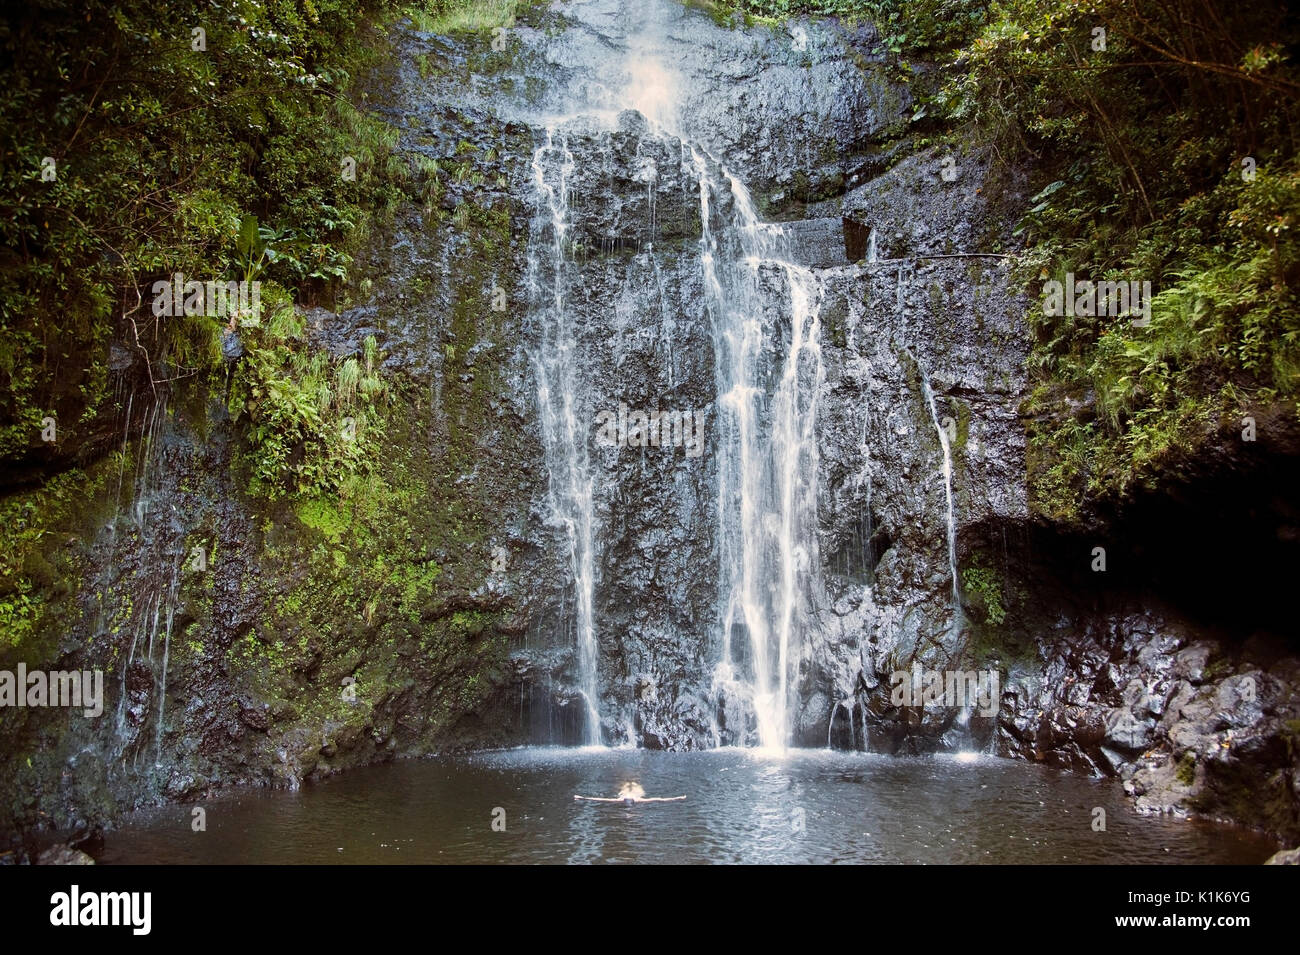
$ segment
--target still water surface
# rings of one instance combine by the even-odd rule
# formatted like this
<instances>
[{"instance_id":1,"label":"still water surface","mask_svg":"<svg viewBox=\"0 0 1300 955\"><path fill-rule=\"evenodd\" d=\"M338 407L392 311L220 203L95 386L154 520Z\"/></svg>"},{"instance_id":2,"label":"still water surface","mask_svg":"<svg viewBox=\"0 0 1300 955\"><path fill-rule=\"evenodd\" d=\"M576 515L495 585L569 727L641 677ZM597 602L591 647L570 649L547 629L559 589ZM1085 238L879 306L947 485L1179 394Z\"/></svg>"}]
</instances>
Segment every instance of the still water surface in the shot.
<instances>
[{"instance_id":1,"label":"still water surface","mask_svg":"<svg viewBox=\"0 0 1300 955\"><path fill-rule=\"evenodd\" d=\"M1237 827L1135 815L1118 784L1015 761L979 757L967 762L950 755L911 759L823 750L794 750L781 754L732 749L693 753L669 753L635 750L529 748L503 752L409 761L353 771L297 792L265 791L207 801L205 833L191 831L191 805L138 813L106 838L101 863L635 863L780 863L803 862L946 863L1260 863L1278 847ZM685 801L632 806L574 801L574 795L613 796L624 781L639 782L648 796L688 796ZM1094 807L1105 809L1105 832L1093 829Z\"/></svg>"}]
</instances>

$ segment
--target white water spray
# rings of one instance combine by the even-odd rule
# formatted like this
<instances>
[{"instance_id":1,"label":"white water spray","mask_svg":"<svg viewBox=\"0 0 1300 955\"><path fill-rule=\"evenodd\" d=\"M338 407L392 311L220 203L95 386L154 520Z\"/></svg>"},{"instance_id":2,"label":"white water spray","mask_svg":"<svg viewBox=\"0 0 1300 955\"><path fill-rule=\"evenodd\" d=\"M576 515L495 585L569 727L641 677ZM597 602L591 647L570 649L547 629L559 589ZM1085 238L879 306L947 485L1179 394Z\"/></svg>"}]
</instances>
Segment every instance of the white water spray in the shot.
<instances>
[{"instance_id":1,"label":"white water spray","mask_svg":"<svg viewBox=\"0 0 1300 955\"><path fill-rule=\"evenodd\" d=\"M699 261L713 337L718 408L712 450L717 454L720 650L714 671L713 696L723 712L729 738L775 748L788 744L809 589L819 564L816 541L816 402L823 378L820 342L821 284L815 273L792 262L781 227L761 222L746 188L680 126L681 76L664 67L662 22L670 11L657 8L638 11L644 21L631 36L621 84L584 84L564 117L547 121L547 136L533 155L533 179L537 205L529 251L529 286L534 314L541 318L541 344L534 361L553 519L566 530L575 592L579 679L587 707L587 743L600 742L594 587L600 532L593 512L593 471L575 397L584 393L584 367L566 291L576 277L565 240L571 224L567 183L574 164L563 138L565 123L580 116L613 126L621 109L636 109L647 119L652 134L677 152L698 181L702 232ZM645 184L651 219L644 249L653 255L655 194L663 171L639 150L630 177Z\"/></svg>"},{"instance_id":2,"label":"white water spray","mask_svg":"<svg viewBox=\"0 0 1300 955\"><path fill-rule=\"evenodd\" d=\"M699 181L703 228L700 257L713 332L719 409L717 433L721 652L713 684L731 721L752 716L760 747L784 747L789 741L793 682L802 650L800 629L808 613L804 602L818 561L815 536L817 453L814 435L817 396L823 377L820 347L820 285L814 273L789 261L780 227L760 222L745 186L724 171L714 175L710 158L697 147L692 154ZM716 199L731 197L731 217L716 216ZM734 713L730 704L738 697L749 713ZM733 645L735 635L743 635L744 647ZM715 216L724 228L715 230Z\"/></svg>"},{"instance_id":3,"label":"white water spray","mask_svg":"<svg viewBox=\"0 0 1300 955\"><path fill-rule=\"evenodd\" d=\"M598 652L594 610L595 573L594 552L596 537L593 496L593 478L585 431L574 402L579 393L581 358L574 314L567 301L572 265L565 251L569 226L569 180L575 164L562 133L548 128L545 142L534 151L532 162L534 193L537 203L533 224L534 235L549 235L550 243L530 242L528 252L528 286L531 306L541 322L541 341L533 360L546 465L549 473L549 501L552 521L563 528L567 539L569 564L574 583L574 612L571 622L576 631L580 691L585 705L584 738L587 745L602 744L598 683Z\"/></svg>"}]
</instances>

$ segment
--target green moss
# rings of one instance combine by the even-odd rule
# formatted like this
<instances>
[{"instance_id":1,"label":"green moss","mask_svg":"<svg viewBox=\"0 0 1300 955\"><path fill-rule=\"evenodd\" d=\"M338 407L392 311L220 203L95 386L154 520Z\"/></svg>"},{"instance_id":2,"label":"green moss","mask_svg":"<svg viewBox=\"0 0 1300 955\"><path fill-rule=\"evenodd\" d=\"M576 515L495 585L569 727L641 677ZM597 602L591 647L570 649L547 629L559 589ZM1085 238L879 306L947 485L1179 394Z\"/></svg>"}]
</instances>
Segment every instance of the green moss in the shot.
<instances>
[{"instance_id":1,"label":"green moss","mask_svg":"<svg viewBox=\"0 0 1300 955\"><path fill-rule=\"evenodd\" d=\"M1003 595L1000 575L985 562L982 556L977 555L962 571L963 595L972 605L982 611L984 622L996 627L1002 624L1006 618L1006 611L1003 605Z\"/></svg>"},{"instance_id":2,"label":"green moss","mask_svg":"<svg viewBox=\"0 0 1300 955\"><path fill-rule=\"evenodd\" d=\"M1209 662L1203 673L1203 682L1210 682L1217 681L1232 674L1235 670L1235 665L1228 657L1220 657Z\"/></svg>"},{"instance_id":3,"label":"green moss","mask_svg":"<svg viewBox=\"0 0 1300 955\"><path fill-rule=\"evenodd\" d=\"M255 681L257 694L275 707L293 705L299 720L353 721L391 694L403 692L412 682L437 687L425 727L430 733L449 724L493 691L492 673L501 671L509 654L509 641L496 634L499 612L455 606L467 591L481 587L491 568L486 538L499 532L500 511L482 496L481 484L455 481L457 465L473 466L488 407L471 388L446 407L462 420L452 439L431 454L425 442L434 425L424 390L396 382L386 425L392 440L370 475L347 480L336 495L299 496L291 503L301 534L282 538L265 548L262 575L280 592L271 603L274 620L269 632L285 634L268 644L246 638L237 645L241 668L256 661L269 672ZM311 692L304 696L297 673L312 659L324 660ZM339 683L357 668L357 705L342 701ZM482 380L496 380L495 358L488 354L476 364Z\"/></svg>"},{"instance_id":4,"label":"green moss","mask_svg":"<svg viewBox=\"0 0 1300 955\"><path fill-rule=\"evenodd\" d=\"M1176 767L1175 776L1178 782L1187 788L1195 784L1196 772L1196 758L1194 753L1189 751L1183 754Z\"/></svg>"},{"instance_id":5,"label":"green moss","mask_svg":"<svg viewBox=\"0 0 1300 955\"><path fill-rule=\"evenodd\" d=\"M89 527L95 527L111 505L103 493L108 482L127 466L127 458L115 453L91 466L88 470L74 469L55 475L33 490L14 493L0 499L0 653L22 649L25 654L36 649L32 642L49 630L52 599L70 595L79 576L75 553L58 545L71 535L75 539ZM73 607L63 606L64 613L78 612Z\"/></svg>"},{"instance_id":6,"label":"green moss","mask_svg":"<svg viewBox=\"0 0 1300 955\"><path fill-rule=\"evenodd\" d=\"M683 0L685 6L702 11L708 15L716 25L726 28L731 28L736 25L737 15L736 4L727 0Z\"/></svg>"},{"instance_id":7,"label":"green moss","mask_svg":"<svg viewBox=\"0 0 1300 955\"><path fill-rule=\"evenodd\" d=\"M482 634L491 621L491 617L481 612L473 612L457 611L451 618L452 627L469 637L476 637Z\"/></svg>"},{"instance_id":8,"label":"green moss","mask_svg":"<svg viewBox=\"0 0 1300 955\"><path fill-rule=\"evenodd\" d=\"M314 497L301 500L296 507L296 513L300 521L306 526L318 531L332 541L339 541L351 525L350 515L334 501Z\"/></svg>"},{"instance_id":9,"label":"green moss","mask_svg":"<svg viewBox=\"0 0 1300 955\"><path fill-rule=\"evenodd\" d=\"M964 460L964 453L969 440L970 427L972 415L969 403L955 397L949 399L949 404L955 415L955 436L952 446L952 452L956 460Z\"/></svg>"},{"instance_id":10,"label":"green moss","mask_svg":"<svg viewBox=\"0 0 1300 955\"><path fill-rule=\"evenodd\" d=\"M847 328L848 322L848 310L847 303L839 299L828 302L823 308L820 317L824 335L836 348L848 348Z\"/></svg>"}]
</instances>

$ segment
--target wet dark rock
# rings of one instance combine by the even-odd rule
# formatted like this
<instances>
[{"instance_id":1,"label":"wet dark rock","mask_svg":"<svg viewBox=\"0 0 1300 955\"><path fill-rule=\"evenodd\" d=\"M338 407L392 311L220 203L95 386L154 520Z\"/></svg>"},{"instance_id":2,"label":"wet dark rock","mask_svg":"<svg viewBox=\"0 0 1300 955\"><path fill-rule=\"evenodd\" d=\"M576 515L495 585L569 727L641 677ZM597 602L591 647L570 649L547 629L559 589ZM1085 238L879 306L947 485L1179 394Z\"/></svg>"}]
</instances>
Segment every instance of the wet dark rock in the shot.
<instances>
[{"instance_id":1,"label":"wet dark rock","mask_svg":"<svg viewBox=\"0 0 1300 955\"><path fill-rule=\"evenodd\" d=\"M1114 749L1133 752L1145 750L1153 739L1154 721L1149 719L1143 720L1127 709L1117 708L1112 711L1106 721L1106 731L1104 739Z\"/></svg>"},{"instance_id":2,"label":"wet dark rock","mask_svg":"<svg viewBox=\"0 0 1300 955\"><path fill-rule=\"evenodd\" d=\"M239 715L242 722L247 726L254 729L264 731L270 727L270 718L264 707L241 705Z\"/></svg>"},{"instance_id":3,"label":"wet dark rock","mask_svg":"<svg viewBox=\"0 0 1300 955\"><path fill-rule=\"evenodd\" d=\"M1175 656L1173 671L1174 675L1195 684L1199 684L1202 680L1207 663L1213 648L1209 643L1200 642L1181 651Z\"/></svg>"},{"instance_id":4,"label":"wet dark rock","mask_svg":"<svg viewBox=\"0 0 1300 955\"><path fill-rule=\"evenodd\" d=\"M128 371L138 360L139 352L124 343L114 342L110 344L108 363L109 370L119 374Z\"/></svg>"},{"instance_id":5,"label":"wet dark rock","mask_svg":"<svg viewBox=\"0 0 1300 955\"><path fill-rule=\"evenodd\" d=\"M204 788L204 782L199 778L191 774L173 773L167 783L165 792L168 798L174 800L181 800L198 795Z\"/></svg>"},{"instance_id":6,"label":"wet dark rock","mask_svg":"<svg viewBox=\"0 0 1300 955\"><path fill-rule=\"evenodd\" d=\"M882 174L845 193L840 207L844 220L876 234L878 259L889 259L916 256L1001 252L1011 240L1009 223L996 214L1000 208L1015 206L1025 187L1018 182L1001 183L996 191L999 205L995 208L987 197L991 160L987 155L972 152L959 155L933 150L907 157Z\"/></svg>"},{"instance_id":7,"label":"wet dark rock","mask_svg":"<svg viewBox=\"0 0 1300 955\"><path fill-rule=\"evenodd\" d=\"M94 859L86 853L67 845L55 845L41 852L36 861L37 865L95 865Z\"/></svg>"},{"instance_id":8,"label":"wet dark rock","mask_svg":"<svg viewBox=\"0 0 1300 955\"><path fill-rule=\"evenodd\" d=\"M1300 700L1277 675L1240 662L1231 664L1233 649L1217 642L1194 638L1184 624L1175 624L1170 614L1143 609L1116 614L1113 626L1100 631L1096 622L1084 627L1093 636L1072 646L1067 671L1105 673L1105 680L1094 681L1081 705L1069 706L1063 701L1071 692L1057 681L1042 682L1036 692L1005 697L999 746L1008 753L1119 777L1141 812L1231 819L1281 834L1300 828L1300 803L1293 788L1294 758L1286 742L1300 713ZM1284 657L1273 665L1289 676L1295 661ZM1104 738L1085 728L1104 720ZM1052 670L1059 650L1049 651L1045 670Z\"/></svg>"},{"instance_id":9,"label":"wet dark rock","mask_svg":"<svg viewBox=\"0 0 1300 955\"><path fill-rule=\"evenodd\" d=\"M223 331L221 340L222 358L228 362L236 360L240 358L244 355L244 350L242 342L238 334L232 331Z\"/></svg>"},{"instance_id":10,"label":"wet dark rock","mask_svg":"<svg viewBox=\"0 0 1300 955\"><path fill-rule=\"evenodd\" d=\"M794 221L785 226L785 232L789 236L793 254L791 259L798 264L817 269L829 268L850 264L846 254L846 243L843 220L837 217Z\"/></svg>"}]
</instances>

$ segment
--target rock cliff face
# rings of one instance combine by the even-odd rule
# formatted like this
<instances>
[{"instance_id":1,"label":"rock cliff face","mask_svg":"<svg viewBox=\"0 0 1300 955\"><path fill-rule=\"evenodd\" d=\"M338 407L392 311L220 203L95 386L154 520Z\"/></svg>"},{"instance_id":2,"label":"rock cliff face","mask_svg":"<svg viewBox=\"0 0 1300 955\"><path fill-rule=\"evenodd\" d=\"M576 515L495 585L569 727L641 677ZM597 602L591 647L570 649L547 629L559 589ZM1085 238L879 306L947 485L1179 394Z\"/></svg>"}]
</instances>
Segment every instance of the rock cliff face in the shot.
<instances>
[{"instance_id":1,"label":"rock cliff face","mask_svg":"<svg viewBox=\"0 0 1300 955\"><path fill-rule=\"evenodd\" d=\"M793 543L769 564L788 569L795 594L771 596L783 579L758 581L764 605L792 606L785 706L789 742L910 753L969 747L1123 777L1141 806L1221 815L1297 835L1300 664L1286 643L1206 627L1169 592L1147 594L1140 574L1092 571L1093 546L1118 547L1113 515L1084 528L1051 528L1032 519L1025 488L1026 303L1004 266L1025 184L1005 170L994 190L985 156L928 149L903 158L910 94L888 78L872 31L809 24L798 33L723 28L678 5L601 2L531 13L495 52L488 36L455 42L409 29L394 36L389 71L371 78L370 100L401 132L399 155L441 167L425 207L408 207L375 238L354 305L307 313L311 340L335 355L354 354L374 334L394 390L380 490L366 503L286 506L246 494L238 449L242 434L221 407L137 410L121 424L135 468L104 476L126 489L50 558L73 569L62 638L47 667L100 666L108 672L107 718L91 724L36 710L3 717L21 747L3 768L8 825L81 829L157 797L184 799L235 784L292 785L368 762L453 748L584 741L595 709L604 741L675 750L758 741L763 708L750 619L724 633L733 489L721 491L736 438L719 383L728 340L710 270L720 260L741 271L748 196L761 219L781 224L771 261L753 265L759 425L773 428L803 282L814 336L795 368L802 450L816 523L799 530L795 505L763 497L753 540ZM913 669L998 672L997 715L962 707L894 705L892 674ZM701 414L704 444L638 448L598 442L598 415L623 409ZM196 545L210 558L201 571L190 563ZM739 464L777 470L772 456Z\"/></svg>"}]
</instances>

